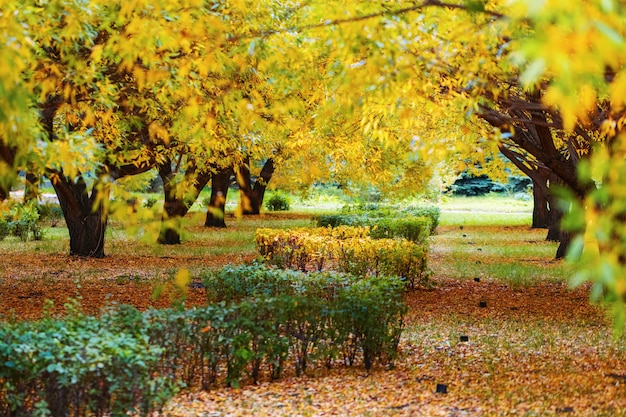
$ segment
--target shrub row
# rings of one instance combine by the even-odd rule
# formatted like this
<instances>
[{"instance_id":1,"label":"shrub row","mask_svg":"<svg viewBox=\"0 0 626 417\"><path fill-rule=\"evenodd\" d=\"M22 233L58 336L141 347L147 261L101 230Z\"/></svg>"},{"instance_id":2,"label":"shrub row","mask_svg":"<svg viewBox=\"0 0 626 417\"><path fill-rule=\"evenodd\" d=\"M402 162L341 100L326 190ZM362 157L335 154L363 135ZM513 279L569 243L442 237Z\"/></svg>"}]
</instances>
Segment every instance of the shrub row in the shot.
<instances>
[{"instance_id":1,"label":"shrub row","mask_svg":"<svg viewBox=\"0 0 626 417\"><path fill-rule=\"evenodd\" d=\"M0 416L15 416L48 415L56 416L118 415L125 415L129 411L146 415L152 410L157 409L172 395L176 388L168 379L153 376L153 372L162 352L162 348L149 344L146 338L103 326L101 320L76 314L72 318L61 320L48 318L41 321L5 324L0 329Z\"/></svg>"},{"instance_id":2,"label":"shrub row","mask_svg":"<svg viewBox=\"0 0 626 417\"><path fill-rule=\"evenodd\" d=\"M370 203L358 205L347 205L343 207L339 215L320 216L318 220L318 226L329 226L333 227L337 225L366 226L374 226L379 219L386 218L415 218L424 217L430 220L430 234L433 235L440 221L440 209L435 206L397 206Z\"/></svg>"},{"instance_id":3,"label":"shrub row","mask_svg":"<svg viewBox=\"0 0 626 417\"><path fill-rule=\"evenodd\" d=\"M399 276L412 288L429 285L430 272L427 266L427 245L401 239L374 239L369 236L371 229L344 226L340 228L305 228L289 230L273 229L257 229L255 237L257 248L267 263L280 267L304 271L311 270L333 270L361 276Z\"/></svg>"},{"instance_id":4,"label":"shrub row","mask_svg":"<svg viewBox=\"0 0 626 417\"><path fill-rule=\"evenodd\" d=\"M336 227L340 226L369 227L371 238L402 238L419 243L424 243L427 239L434 231L432 220L428 217L373 217L361 214L331 214L331 215L319 215L316 220L318 227Z\"/></svg>"},{"instance_id":5,"label":"shrub row","mask_svg":"<svg viewBox=\"0 0 626 417\"><path fill-rule=\"evenodd\" d=\"M403 298L404 285L399 279L382 277L364 280L349 275L325 273L306 274L294 271L276 270L263 265L227 267L203 277L211 304L193 309L152 309L141 312L131 306L111 307L97 319L74 311L64 319L46 318L39 322L6 323L0 330L0 416L27 416L42 415L65 416L148 414L160 408L182 386L200 385L206 389L218 381L237 386L245 377L257 381L264 375L273 379L279 378L288 364L292 364L298 376L311 366L332 366L336 361L352 365L361 361L368 370L376 362L391 364L396 354L406 308Z\"/></svg>"},{"instance_id":6,"label":"shrub row","mask_svg":"<svg viewBox=\"0 0 626 417\"><path fill-rule=\"evenodd\" d=\"M289 343L288 351L292 358L297 374L305 371L307 365L311 360L322 361L328 366L337 358L352 366L360 356L366 369L370 368L376 359L389 364L395 356L405 314L407 309L403 299L404 283L396 277L378 277L366 280L353 275L324 272L305 273L291 270L276 269L260 264L246 266L233 266L205 275L204 282L209 300L241 309L251 303L252 315L246 322L262 319L265 324L262 329L264 348L271 352L284 352L283 343ZM274 372L281 369L281 358L276 357L266 360ZM238 311L238 318L246 317L246 311ZM252 341L249 346L255 347L259 344ZM254 378L256 368L252 366L252 374ZM252 348L253 357L259 356ZM249 333L255 334L254 329L249 329Z\"/></svg>"}]
</instances>

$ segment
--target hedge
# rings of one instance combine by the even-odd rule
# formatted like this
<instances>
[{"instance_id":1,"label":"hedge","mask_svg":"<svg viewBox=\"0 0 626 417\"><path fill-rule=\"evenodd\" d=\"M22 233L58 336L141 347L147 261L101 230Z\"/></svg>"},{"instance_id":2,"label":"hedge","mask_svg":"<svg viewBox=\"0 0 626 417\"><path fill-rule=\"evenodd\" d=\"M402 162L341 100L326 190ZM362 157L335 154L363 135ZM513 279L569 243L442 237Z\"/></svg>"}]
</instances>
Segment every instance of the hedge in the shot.
<instances>
[{"instance_id":1,"label":"hedge","mask_svg":"<svg viewBox=\"0 0 626 417\"><path fill-rule=\"evenodd\" d=\"M430 271L427 266L428 246L424 243L418 243L404 239L374 239L369 237L371 230L366 227L353 227L343 226L339 228L306 228L286 230L278 229L257 229L255 239L259 252L266 262L279 267L305 271L326 269L363 276L398 276L404 279L411 288L430 285Z\"/></svg>"},{"instance_id":2,"label":"hedge","mask_svg":"<svg viewBox=\"0 0 626 417\"><path fill-rule=\"evenodd\" d=\"M0 416L23 416L40 415L69 416L104 415L125 416L128 411L146 415L162 406L177 390L177 385L168 379L152 375L163 349L148 342L147 338L103 326L99 319L77 314L70 318L63 320L47 318L39 322L5 323L0 330Z\"/></svg>"},{"instance_id":3,"label":"hedge","mask_svg":"<svg viewBox=\"0 0 626 417\"><path fill-rule=\"evenodd\" d=\"M203 278L211 304L190 309L150 309L142 313L131 306L112 306L98 318L74 312L64 319L46 318L39 322L4 323L0 331L0 416L29 416L42 415L65 416L126 416L128 412L144 415L157 411L183 386L200 386L205 389L221 382L237 387L245 378L255 382L264 377L278 379L290 363L298 376L312 366L332 366L337 362L353 365L360 363L368 370L377 362L390 365L395 358L407 308L403 298L404 283L396 277L376 277L365 280L352 275L323 272L310 274L271 268L261 264L229 266L219 271L207 272Z\"/></svg>"}]
</instances>

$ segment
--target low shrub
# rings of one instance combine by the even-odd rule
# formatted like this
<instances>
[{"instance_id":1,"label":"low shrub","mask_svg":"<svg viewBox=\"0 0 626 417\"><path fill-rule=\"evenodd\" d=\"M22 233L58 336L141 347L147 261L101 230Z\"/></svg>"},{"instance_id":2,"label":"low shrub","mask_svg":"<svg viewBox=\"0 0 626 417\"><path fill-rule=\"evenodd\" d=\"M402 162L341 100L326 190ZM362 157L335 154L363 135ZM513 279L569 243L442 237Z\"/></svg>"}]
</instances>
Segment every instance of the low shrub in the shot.
<instances>
[{"instance_id":1,"label":"low shrub","mask_svg":"<svg viewBox=\"0 0 626 417\"><path fill-rule=\"evenodd\" d=\"M38 240L42 240L44 236L44 231L39 222L40 216L36 202L32 201L33 202L15 204L10 208L10 212L4 215L5 222L7 222L11 235L19 237L23 241L27 241L31 239Z\"/></svg>"},{"instance_id":2,"label":"low shrub","mask_svg":"<svg viewBox=\"0 0 626 417\"><path fill-rule=\"evenodd\" d=\"M397 348L404 325L403 321L407 308L402 299L402 293L400 289L403 285L400 281L383 277L378 277L373 279L358 281L338 294L335 313L332 317L341 338L342 353L346 362L352 365L359 353L362 353L365 368L370 369L375 360L391 364L397 355Z\"/></svg>"},{"instance_id":3,"label":"low shrub","mask_svg":"<svg viewBox=\"0 0 626 417\"><path fill-rule=\"evenodd\" d=\"M227 267L219 271L208 272L203 278L211 301L207 306L188 309L152 309L142 312L131 306L111 306L97 318L71 311L65 319L45 318L39 322L4 323L0 332L0 416L57 415L67 416L148 414L158 409L182 387L200 385L204 390L221 381L235 387L247 378L257 383L264 374L274 380L279 378L290 361L297 376L313 366L329 366L341 358L348 365L362 364L368 370L376 363L391 364L397 353L397 343L407 309L403 299L404 283L397 278L378 277L367 280L351 275L325 272L309 274L271 268L262 264Z\"/></svg>"},{"instance_id":4,"label":"low shrub","mask_svg":"<svg viewBox=\"0 0 626 417\"><path fill-rule=\"evenodd\" d=\"M418 243L425 243L431 234L431 220L426 217L403 217L401 218L381 218L374 225L370 225L371 229L370 234L371 238L403 238Z\"/></svg>"},{"instance_id":5,"label":"low shrub","mask_svg":"<svg viewBox=\"0 0 626 417\"><path fill-rule=\"evenodd\" d=\"M143 207L146 208L150 208L154 207L159 200L155 197L148 197L143 203Z\"/></svg>"},{"instance_id":6,"label":"low shrub","mask_svg":"<svg viewBox=\"0 0 626 417\"><path fill-rule=\"evenodd\" d=\"M303 373L312 361L329 365L342 353L345 363L352 366L360 356L368 370L376 360L390 364L395 357L406 308L403 298L404 282L396 277L379 277L368 279L348 274L325 272L306 273L273 268L260 264L229 266L217 271L212 271L203 277L210 301L237 308L237 319L249 324L254 321L256 327L246 329L251 336L248 347L250 358L256 358L257 362L252 362L252 377L258 377L259 355L266 356L269 351L275 356L265 362L271 364L272 377L280 369L286 357L285 342L289 342L289 349L297 374ZM261 332L264 336L258 340L255 332ZM259 317L266 317L267 322L259 321ZM216 330L212 320L211 329Z\"/></svg>"},{"instance_id":7,"label":"low shrub","mask_svg":"<svg viewBox=\"0 0 626 417\"><path fill-rule=\"evenodd\" d=\"M374 204L363 204L361 205L350 205L344 206L339 214L325 215L318 216L317 221L317 225L321 227L335 227L339 225L362 226L373 226L381 221L381 219L400 218L414 218L425 217L430 219L430 235L434 234L440 219L440 209L435 206L417 206L413 205L403 206L398 206Z\"/></svg>"},{"instance_id":8,"label":"low shrub","mask_svg":"<svg viewBox=\"0 0 626 417\"><path fill-rule=\"evenodd\" d=\"M4 217L0 217L0 240L2 240L7 237L11 235L11 228L9 223Z\"/></svg>"},{"instance_id":9,"label":"low shrub","mask_svg":"<svg viewBox=\"0 0 626 417\"><path fill-rule=\"evenodd\" d=\"M371 232L369 228L354 228L345 226L340 228L318 228L286 230L272 229L258 229L256 236L257 248L267 264L304 271L328 269L360 276L372 276L385 275L402 277L412 289L418 286L430 286L430 271L427 266L427 258L428 248L426 243L418 243L402 239L373 239L368 236ZM422 234L427 229L420 229Z\"/></svg>"},{"instance_id":10,"label":"low shrub","mask_svg":"<svg viewBox=\"0 0 626 417\"><path fill-rule=\"evenodd\" d=\"M47 318L39 322L28 322L4 324L0 330L0 416L23 415L83 416L90 415L126 415L127 411L146 415L162 406L176 391L176 385L171 380L153 375L156 363L163 349L149 343L141 333L121 332L105 327L97 318L79 315L62 320Z\"/></svg>"},{"instance_id":11,"label":"low shrub","mask_svg":"<svg viewBox=\"0 0 626 417\"><path fill-rule=\"evenodd\" d=\"M268 210L273 211L288 211L290 208L290 202L289 198L285 195L281 193L274 193L271 197L266 200L265 205Z\"/></svg>"},{"instance_id":12,"label":"low shrub","mask_svg":"<svg viewBox=\"0 0 626 417\"><path fill-rule=\"evenodd\" d=\"M56 227L61 220L63 220L64 216L60 205L56 203L45 203L37 205L37 210L39 214L39 220L44 221L49 221L52 227Z\"/></svg>"},{"instance_id":13,"label":"low shrub","mask_svg":"<svg viewBox=\"0 0 626 417\"><path fill-rule=\"evenodd\" d=\"M401 213L404 215L416 217L425 217L430 219L430 233L432 236L435 232L439 224L441 211L439 207L433 206L409 206L402 209Z\"/></svg>"},{"instance_id":14,"label":"low shrub","mask_svg":"<svg viewBox=\"0 0 626 417\"><path fill-rule=\"evenodd\" d=\"M424 242L434 231L430 217L422 216L406 216L402 217L394 216L381 217L377 216L367 216L360 214L334 214L330 215L319 215L316 220L318 227L329 227L333 228L341 226L362 227L367 227L371 229L370 236L373 238L403 238L417 242Z\"/></svg>"}]
</instances>

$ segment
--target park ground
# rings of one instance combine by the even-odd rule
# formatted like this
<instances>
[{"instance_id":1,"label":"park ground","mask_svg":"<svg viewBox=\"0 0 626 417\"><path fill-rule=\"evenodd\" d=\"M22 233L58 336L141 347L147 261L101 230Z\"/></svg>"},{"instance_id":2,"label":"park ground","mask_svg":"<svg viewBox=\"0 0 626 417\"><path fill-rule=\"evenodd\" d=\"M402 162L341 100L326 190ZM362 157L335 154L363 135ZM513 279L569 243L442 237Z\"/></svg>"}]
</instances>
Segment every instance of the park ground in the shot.
<instances>
[{"instance_id":1,"label":"park ground","mask_svg":"<svg viewBox=\"0 0 626 417\"><path fill-rule=\"evenodd\" d=\"M409 311L397 361L392 369L375 368L368 372L358 366L314 370L299 378L288 372L279 382L244 383L239 389L219 386L209 391L184 390L163 409L163 415L219 417L242 416L626 416L626 339L613 337L612 324L602 306L589 304L589 285L571 289L568 282L576 267L553 259L557 245L545 241L545 230L530 229L530 204L510 199L481 200L461 199L442 203L442 223L432 240L429 264L433 272L433 288L411 291L406 295ZM141 308L169 306L176 293L169 284L177 268L188 268L193 274L225 264L246 262L256 257L252 236L256 227L288 227L313 225L309 211L270 213L244 220L229 218L227 230L204 230L201 213L191 214L186 227L192 238L178 247L156 247L139 238L128 238L124 230L113 227L108 236L107 258L87 260L69 257L65 228L50 229L46 240L38 242L1 242L0 279L0 310L6 317L20 320L40 318L45 308L60 314L67 300L78 300L84 312L95 315L107 303L129 303ZM205 295L202 288L189 289L186 305L203 304ZM152 296L155 286L167 288L156 301ZM446 393L436 393L437 384L446 385Z\"/></svg>"}]
</instances>

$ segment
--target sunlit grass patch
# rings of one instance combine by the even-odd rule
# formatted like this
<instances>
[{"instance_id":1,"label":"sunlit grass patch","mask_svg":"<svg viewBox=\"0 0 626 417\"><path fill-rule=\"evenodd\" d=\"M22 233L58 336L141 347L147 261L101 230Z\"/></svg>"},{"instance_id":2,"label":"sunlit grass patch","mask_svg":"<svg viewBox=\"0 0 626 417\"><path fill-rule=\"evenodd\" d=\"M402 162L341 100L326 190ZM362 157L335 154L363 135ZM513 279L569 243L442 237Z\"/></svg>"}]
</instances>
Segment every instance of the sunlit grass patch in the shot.
<instances>
[{"instance_id":1,"label":"sunlit grass patch","mask_svg":"<svg viewBox=\"0 0 626 417\"><path fill-rule=\"evenodd\" d=\"M546 229L532 229L526 226L508 226L504 227L484 226L459 227L448 226L440 229L439 233L432 239L432 251L434 255L431 264L436 274L459 279L471 279L475 277L492 280L516 287L524 287L546 282L567 282L573 274L573 266L563 261L554 260L558 243L545 241Z\"/></svg>"},{"instance_id":2,"label":"sunlit grass patch","mask_svg":"<svg viewBox=\"0 0 626 417\"><path fill-rule=\"evenodd\" d=\"M525 200L512 198L507 196L493 195L488 196L474 197L445 197L438 205L441 210L440 224L443 226L453 225L462 226L511 226L530 225L532 221L532 211L533 207L532 200Z\"/></svg>"}]
</instances>

